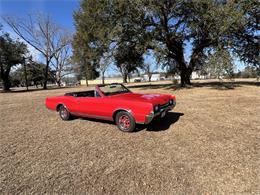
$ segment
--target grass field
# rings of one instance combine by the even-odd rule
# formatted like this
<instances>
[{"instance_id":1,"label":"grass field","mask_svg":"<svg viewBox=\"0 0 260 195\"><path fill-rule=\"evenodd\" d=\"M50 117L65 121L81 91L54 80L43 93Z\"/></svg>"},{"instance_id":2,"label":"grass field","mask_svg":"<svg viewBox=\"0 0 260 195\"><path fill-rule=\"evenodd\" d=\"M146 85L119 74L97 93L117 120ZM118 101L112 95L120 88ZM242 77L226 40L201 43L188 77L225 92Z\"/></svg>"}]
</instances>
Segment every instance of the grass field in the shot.
<instances>
[{"instance_id":1,"label":"grass field","mask_svg":"<svg viewBox=\"0 0 260 195\"><path fill-rule=\"evenodd\" d=\"M151 92L176 94L177 100L177 107L161 121L155 121L147 127L140 125L135 133L121 133L114 124L101 121L81 119L75 119L71 121L62 121L56 112L51 112L45 108L44 102L45 96L60 95L69 91L85 90L85 87L42 91L7 93L0 93L0 194L35 193L62 193L123 194L127 193L198 194L240 194L260 194L260 87L255 85L237 85L232 89L221 87L215 84L201 85L188 89L176 89L168 84L134 87L130 89L135 92L149 93Z\"/></svg>"}]
</instances>

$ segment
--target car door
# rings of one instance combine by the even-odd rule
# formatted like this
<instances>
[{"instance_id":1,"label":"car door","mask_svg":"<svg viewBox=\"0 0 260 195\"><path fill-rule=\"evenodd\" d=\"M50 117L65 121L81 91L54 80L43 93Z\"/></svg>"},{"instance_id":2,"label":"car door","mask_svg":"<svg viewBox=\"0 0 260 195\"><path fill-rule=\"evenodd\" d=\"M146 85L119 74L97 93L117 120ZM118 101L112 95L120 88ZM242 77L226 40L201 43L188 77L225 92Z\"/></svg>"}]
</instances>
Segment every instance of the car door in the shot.
<instances>
[{"instance_id":1,"label":"car door","mask_svg":"<svg viewBox=\"0 0 260 195\"><path fill-rule=\"evenodd\" d=\"M77 102L77 112L81 115L87 117L105 119L111 119L111 112L110 112L105 108L107 108L106 104L110 103L104 99L108 99L106 97L102 97L97 95L96 97L78 97Z\"/></svg>"}]
</instances>

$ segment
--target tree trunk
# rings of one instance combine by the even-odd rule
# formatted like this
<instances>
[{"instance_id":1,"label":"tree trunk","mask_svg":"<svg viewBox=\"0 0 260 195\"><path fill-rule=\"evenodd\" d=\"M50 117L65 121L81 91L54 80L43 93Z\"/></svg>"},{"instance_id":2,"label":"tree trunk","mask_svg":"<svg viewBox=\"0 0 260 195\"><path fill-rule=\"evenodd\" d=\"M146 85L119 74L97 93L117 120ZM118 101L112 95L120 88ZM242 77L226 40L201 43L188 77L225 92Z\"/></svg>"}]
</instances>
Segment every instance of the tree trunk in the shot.
<instances>
[{"instance_id":1,"label":"tree trunk","mask_svg":"<svg viewBox=\"0 0 260 195\"><path fill-rule=\"evenodd\" d=\"M256 74L257 80L258 81L259 81L260 75L260 66L258 67L256 67L256 71L257 75Z\"/></svg>"},{"instance_id":2,"label":"tree trunk","mask_svg":"<svg viewBox=\"0 0 260 195\"><path fill-rule=\"evenodd\" d=\"M105 84L105 80L104 71L102 71L102 84Z\"/></svg>"},{"instance_id":3,"label":"tree trunk","mask_svg":"<svg viewBox=\"0 0 260 195\"><path fill-rule=\"evenodd\" d=\"M36 88L38 88L38 84L37 81L34 81L34 84Z\"/></svg>"},{"instance_id":4,"label":"tree trunk","mask_svg":"<svg viewBox=\"0 0 260 195\"><path fill-rule=\"evenodd\" d=\"M6 78L6 76L2 78L3 82L3 90L6 91L10 91L11 84L8 75Z\"/></svg>"},{"instance_id":5,"label":"tree trunk","mask_svg":"<svg viewBox=\"0 0 260 195\"><path fill-rule=\"evenodd\" d=\"M130 84L130 74L128 74L128 81Z\"/></svg>"},{"instance_id":6,"label":"tree trunk","mask_svg":"<svg viewBox=\"0 0 260 195\"><path fill-rule=\"evenodd\" d=\"M60 86L61 88L61 75L59 71L57 71L56 74L56 82L59 88Z\"/></svg>"},{"instance_id":7,"label":"tree trunk","mask_svg":"<svg viewBox=\"0 0 260 195\"><path fill-rule=\"evenodd\" d=\"M178 68L180 72L181 82L181 86L184 87L191 84L190 79L191 74L192 72L192 68L188 67L186 62L185 61L183 51L183 44L182 40L181 42L174 41L170 41L167 45L167 46L172 53L176 54L174 55L170 55L171 58L177 63L179 67Z\"/></svg>"},{"instance_id":8,"label":"tree trunk","mask_svg":"<svg viewBox=\"0 0 260 195\"><path fill-rule=\"evenodd\" d=\"M61 80L57 80L57 84L60 89L61 86Z\"/></svg>"},{"instance_id":9,"label":"tree trunk","mask_svg":"<svg viewBox=\"0 0 260 195\"><path fill-rule=\"evenodd\" d=\"M88 87L89 86L87 77L86 79L86 86Z\"/></svg>"},{"instance_id":10,"label":"tree trunk","mask_svg":"<svg viewBox=\"0 0 260 195\"><path fill-rule=\"evenodd\" d=\"M9 67L5 72L1 66L1 75L3 83L3 90L6 91L10 91L11 84L9 74L11 69Z\"/></svg>"},{"instance_id":11,"label":"tree trunk","mask_svg":"<svg viewBox=\"0 0 260 195\"><path fill-rule=\"evenodd\" d=\"M46 60L46 66L45 70L44 77L43 89L47 89L48 75L49 64L49 60Z\"/></svg>"},{"instance_id":12,"label":"tree trunk","mask_svg":"<svg viewBox=\"0 0 260 195\"><path fill-rule=\"evenodd\" d=\"M28 84L27 73L26 64L24 60L24 68L25 80L26 88L28 92Z\"/></svg>"},{"instance_id":13,"label":"tree trunk","mask_svg":"<svg viewBox=\"0 0 260 195\"><path fill-rule=\"evenodd\" d=\"M191 85L191 81L190 81L192 73L192 69L190 68L188 68L186 74L186 84Z\"/></svg>"},{"instance_id":14,"label":"tree trunk","mask_svg":"<svg viewBox=\"0 0 260 195\"><path fill-rule=\"evenodd\" d=\"M123 77L123 83L127 83L127 74L124 74Z\"/></svg>"},{"instance_id":15,"label":"tree trunk","mask_svg":"<svg viewBox=\"0 0 260 195\"><path fill-rule=\"evenodd\" d=\"M47 89L47 82L46 78L44 78L43 87L43 89Z\"/></svg>"},{"instance_id":16,"label":"tree trunk","mask_svg":"<svg viewBox=\"0 0 260 195\"><path fill-rule=\"evenodd\" d=\"M187 85L191 85L190 79L192 71L191 69L184 67L186 68L182 68L180 71L181 82L181 86L184 87Z\"/></svg>"},{"instance_id":17,"label":"tree trunk","mask_svg":"<svg viewBox=\"0 0 260 195\"><path fill-rule=\"evenodd\" d=\"M186 86L185 73L185 71L183 70L180 71L181 82L181 86L184 87Z\"/></svg>"},{"instance_id":18,"label":"tree trunk","mask_svg":"<svg viewBox=\"0 0 260 195\"><path fill-rule=\"evenodd\" d=\"M150 74L148 74L148 79L150 83L151 81L151 79L152 75Z\"/></svg>"}]
</instances>

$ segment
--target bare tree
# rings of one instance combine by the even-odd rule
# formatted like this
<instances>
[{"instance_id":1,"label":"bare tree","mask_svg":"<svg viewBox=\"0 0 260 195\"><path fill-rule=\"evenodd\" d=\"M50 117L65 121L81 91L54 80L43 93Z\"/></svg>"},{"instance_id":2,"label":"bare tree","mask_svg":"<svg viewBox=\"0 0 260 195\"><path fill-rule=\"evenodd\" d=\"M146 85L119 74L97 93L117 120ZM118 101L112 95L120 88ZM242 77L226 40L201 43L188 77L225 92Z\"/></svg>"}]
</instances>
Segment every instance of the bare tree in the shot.
<instances>
[{"instance_id":1,"label":"bare tree","mask_svg":"<svg viewBox=\"0 0 260 195\"><path fill-rule=\"evenodd\" d=\"M28 44L37 50L45 59L44 81L43 86L44 89L47 89L47 84L50 65L51 61L56 54L69 43L65 32L59 27L54 23L52 21L49 15L39 14L29 14L27 18L17 18L9 16L3 18L7 24L11 27L16 34Z\"/></svg>"},{"instance_id":2,"label":"bare tree","mask_svg":"<svg viewBox=\"0 0 260 195\"><path fill-rule=\"evenodd\" d=\"M51 62L51 66L52 68L55 72L54 79L59 87L61 86L61 82L63 77L69 74L71 74L71 72L73 69L72 65L71 64L71 47L69 43L68 45L67 45L54 54L53 60Z\"/></svg>"},{"instance_id":3,"label":"bare tree","mask_svg":"<svg viewBox=\"0 0 260 195\"><path fill-rule=\"evenodd\" d=\"M104 54L100 61L100 67L99 67L101 74L102 80L102 84L105 84L105 73L108 68L111 63L112 65L112 52L110 53L104 53Z\"/></svg>"},{"instance_id":4,"label":"bare tree","mask_svg":"<svg viewBox=\"0 0 260 195\"><path fill-rule=\"evenodd\" d=\"M153 69L151 64L147 63L145 63L142 68L144 68L142 69L146 72L144 73L147 74L149 82L151 81L151 79L154 69Z\"/></svg>"}]
</instances>

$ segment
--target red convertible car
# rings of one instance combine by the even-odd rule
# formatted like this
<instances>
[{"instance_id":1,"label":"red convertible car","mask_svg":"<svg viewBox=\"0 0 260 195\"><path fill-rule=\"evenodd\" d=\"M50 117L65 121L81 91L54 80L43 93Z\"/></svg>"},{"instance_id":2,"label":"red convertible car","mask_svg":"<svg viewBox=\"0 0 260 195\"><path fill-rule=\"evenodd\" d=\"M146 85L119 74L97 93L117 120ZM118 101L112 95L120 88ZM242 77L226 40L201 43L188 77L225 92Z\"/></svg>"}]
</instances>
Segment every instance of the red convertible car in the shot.
<instances>
[{"instance_id":1,"label":"red convertible car","mask_svg":"<svg viewBox=\"0 0 260 195\"><path fill-rule=\"evenodd\" d=\"M174 95L166 94L141 94L132 92L122 84L115 83L113 84L97 85L94 90L79 92L75 92L67 93L63 96L47 97L46 100L46 107L52 110L58 111L60 116L64 120L69 120L73 116L102 119L116 122L119 129L126 132L133 132L136 124L149 124L155 116L163 117L176 106L176 98Z\"/></svg>"}]
</instances>

